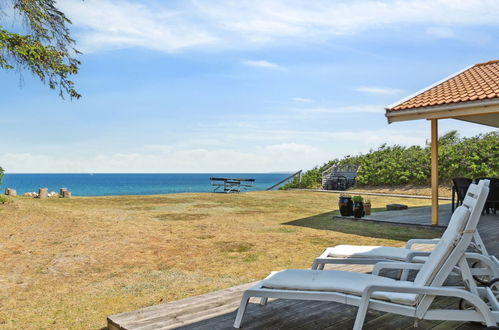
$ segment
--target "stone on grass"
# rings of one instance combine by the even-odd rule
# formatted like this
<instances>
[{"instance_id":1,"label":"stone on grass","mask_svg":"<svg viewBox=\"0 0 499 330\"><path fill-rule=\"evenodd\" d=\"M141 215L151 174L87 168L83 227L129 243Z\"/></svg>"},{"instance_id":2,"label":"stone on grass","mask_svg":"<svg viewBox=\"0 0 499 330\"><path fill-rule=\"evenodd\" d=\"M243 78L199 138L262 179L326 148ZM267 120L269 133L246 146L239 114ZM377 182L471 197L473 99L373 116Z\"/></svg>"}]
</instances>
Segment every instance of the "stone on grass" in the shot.
<instances>
[{"instance_id":1,"label":"stone on grass","mask_svg":"<svg viewBox=\"0 0 499 330\"><path fill-rule=\"evenodd\" d=\"M387 211L398 210L403 210L408 209L408 206L403 204L387 204L386 207Z\"/></svg>"},{"instance_id":2,"label":"stone on grass","mask_svg":"<svg viewBox=\"0 0 499 330\"><path fill-rule=\"evenodd\" d=\"M48 198L48 188L40 188L38 194L38 198L43 199Z\"/></svg>"},{"instance_id":3,"label":"stone on grass","mask_svg":"<svg viewBox=\"0 0 499 330\"><path fill-rule=\"evenodd\" d=\"M7 188L5 192L5 195L16 196L17 194L16 190L15 189Z\"/></svg>"}]
</instances>

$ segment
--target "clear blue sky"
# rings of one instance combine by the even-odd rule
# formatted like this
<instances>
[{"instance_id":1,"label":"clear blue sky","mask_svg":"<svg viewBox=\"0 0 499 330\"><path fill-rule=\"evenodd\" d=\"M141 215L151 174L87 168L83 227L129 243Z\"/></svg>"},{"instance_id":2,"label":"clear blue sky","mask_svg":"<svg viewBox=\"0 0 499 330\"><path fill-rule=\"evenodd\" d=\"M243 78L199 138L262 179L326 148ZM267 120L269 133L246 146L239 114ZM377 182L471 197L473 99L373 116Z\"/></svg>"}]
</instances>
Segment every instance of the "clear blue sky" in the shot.
<instances>
[{"instance_id":1,"label":"clear blue sky","mask_svg":"<svg viewBox=\"0 0 499 330\"><path fill-rule=\"evenodd\" d=\"M499 1L418 0L414 1L308 1L304 0L280 1L173 1L63 0L59 5L73 21L73 32L79 48L83 51L81 71L75 80L83 99L76 101L63 100L28 73L0 71L0 121L2 135L0 165L8 172L262 172L307 169L336 157L365 151L383 144L423 145L429 136L429 124L423 120L387 125L383 107L472 64L499 58ZM457 128L464 137L491 130L489 127L445 119L440 126L442 132Z\"/></svg>"}]
</instances>

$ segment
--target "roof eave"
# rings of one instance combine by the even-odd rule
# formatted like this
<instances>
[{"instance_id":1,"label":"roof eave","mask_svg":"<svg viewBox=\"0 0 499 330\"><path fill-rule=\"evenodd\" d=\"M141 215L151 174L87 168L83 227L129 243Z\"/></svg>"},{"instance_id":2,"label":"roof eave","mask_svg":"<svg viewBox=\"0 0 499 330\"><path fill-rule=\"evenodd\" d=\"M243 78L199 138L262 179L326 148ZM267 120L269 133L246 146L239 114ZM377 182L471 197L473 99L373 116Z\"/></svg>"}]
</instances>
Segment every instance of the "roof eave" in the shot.
<instances>
[{"instance_id":1,"label":"roof eave","mask_svg":"<svg viewBox=\"0 0 499 330\"><path fill-rule=\"evenodd\" d=\"M479 114L486 114L499 113L499 98L493 98L484 100L464 102L441 105L415 108L412 108L404 110L396 110L390 111L390 108L385 108L386 112L385 115L389 123L400 121L423 119L438 119L453 118L469 116L475 116Z\"/></svg>"}]
</instances>

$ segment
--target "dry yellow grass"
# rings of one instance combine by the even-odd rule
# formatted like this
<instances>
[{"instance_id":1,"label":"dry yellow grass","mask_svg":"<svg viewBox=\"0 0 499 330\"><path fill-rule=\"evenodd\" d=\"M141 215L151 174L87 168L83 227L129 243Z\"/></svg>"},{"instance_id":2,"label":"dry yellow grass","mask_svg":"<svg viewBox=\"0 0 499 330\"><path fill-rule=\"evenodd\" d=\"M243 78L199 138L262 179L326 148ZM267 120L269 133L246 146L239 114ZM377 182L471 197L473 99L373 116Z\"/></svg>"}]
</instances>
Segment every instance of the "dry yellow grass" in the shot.
<instances>
[{"instance_id":1,"label":"dry yellow grass","mask_svg":"<svg viewBox=\"0 0 499 330\"><path fill-rule=\"evenodd\" d=\"M341 243L401 246L404 240L414 237L433 237L439 235L435 231L365 223L332 220L332 211L337 209L337 195L296 191L279 191L238 194L183 194L156 196L125 196L38 200L24 197L11 197L9 203L0 207L0 328L70 329L95 328L105 327L107 315L195 295L260 279L270 271L287 268L307 268L324 247ZM401 202L411 206L428 205L428 200L370 197L374 207L381 207L390 202Z\"/></svg>"}]
</instances>

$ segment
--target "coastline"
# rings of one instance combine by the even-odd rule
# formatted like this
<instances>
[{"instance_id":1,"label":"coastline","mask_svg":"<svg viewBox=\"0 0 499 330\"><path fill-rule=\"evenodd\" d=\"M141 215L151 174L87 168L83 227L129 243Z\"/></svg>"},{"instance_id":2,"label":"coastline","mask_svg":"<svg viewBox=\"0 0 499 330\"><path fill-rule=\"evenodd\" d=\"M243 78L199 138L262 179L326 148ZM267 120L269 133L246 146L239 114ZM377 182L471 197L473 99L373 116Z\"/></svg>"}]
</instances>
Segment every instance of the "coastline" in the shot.
<instances>
[{"instance_id":1,"label":"coastline","mask_svg":"<svg viewBox=\"0 0 499 330\"><path fill-rule=\"evenodd\" d=\"M39 173L5 173L1 187L2 192L7 188L16 189L19 196L27 192L37 192L39 188L48 188L49 192L53 191L58 192L60 188L66 188L72 192L73 196L117 196L140 195L155 195L181 193L195 193L212 192L214 188L211 184L209 178L213 176L222 176L231 178L254 178L255 180L251 187L245 187L247 191L258 191L265 190L286 177L289 173L82 173L51 173L47 174Z\"/></svg>"}]
</instances>

